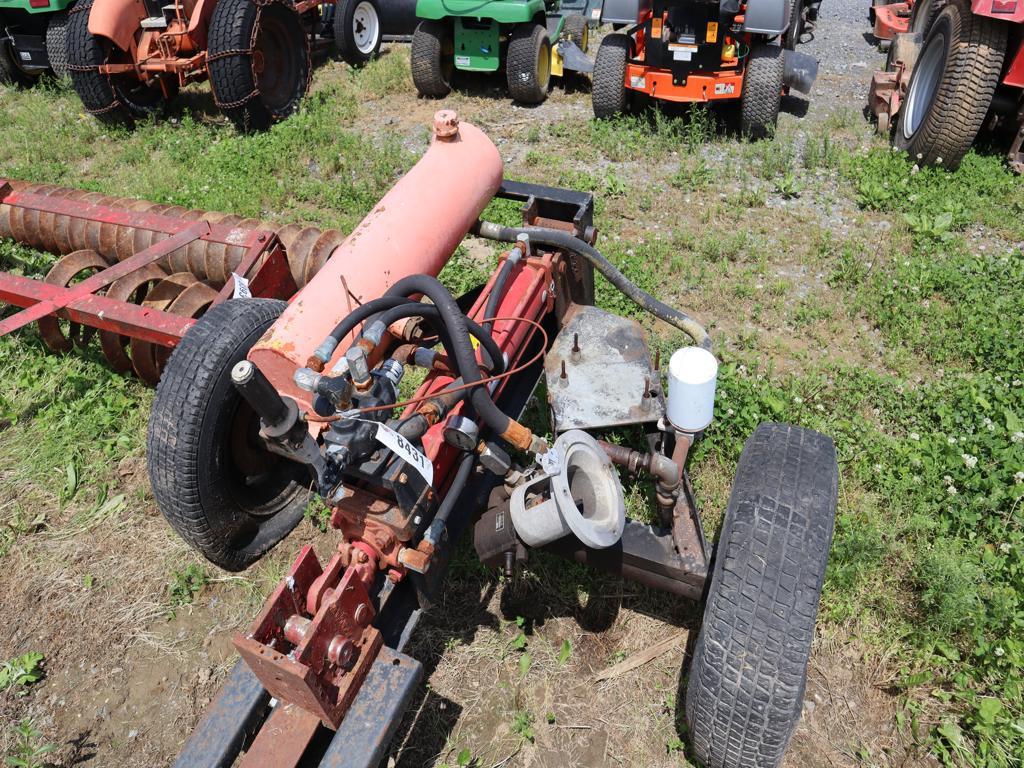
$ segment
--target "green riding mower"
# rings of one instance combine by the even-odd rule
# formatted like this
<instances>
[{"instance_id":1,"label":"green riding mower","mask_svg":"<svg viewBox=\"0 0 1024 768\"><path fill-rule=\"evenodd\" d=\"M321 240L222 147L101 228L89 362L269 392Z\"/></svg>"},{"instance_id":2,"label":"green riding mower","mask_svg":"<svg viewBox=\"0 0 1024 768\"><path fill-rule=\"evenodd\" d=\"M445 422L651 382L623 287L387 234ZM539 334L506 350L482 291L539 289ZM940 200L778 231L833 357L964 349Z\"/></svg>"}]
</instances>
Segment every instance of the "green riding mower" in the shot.
<instances>
[{"instance_id":1,"label":"green riding mower","mask_svg":"<svg viewBox=\"0 0 1024 768\"><path fill-rule=\"evenodd\" d=\"M0 0L0 84L31 85L43 74L51 72L59 78L67 73L66 31L69 11L75 0Z\"/></svg>"},{"instance_id":2,"label":"green riding mower","mask_svg":"<svg viewBox=\"0 0 1024 768\"><path fill-rule=\"evenodd\" d=\"M438 98L448 95L456 71L495 72L505 68L509 94L514 101L524 104L538 104L545 101L552 77L563 77L570 72L593 72L593 64L586 56L589 40L589 18L600 19L600 0L575 0L570 3L539 0L417 0L416 15L420 20L413 37L411 53L412 78L418 91L422 96Z\"/></svg>"}]
</instances>

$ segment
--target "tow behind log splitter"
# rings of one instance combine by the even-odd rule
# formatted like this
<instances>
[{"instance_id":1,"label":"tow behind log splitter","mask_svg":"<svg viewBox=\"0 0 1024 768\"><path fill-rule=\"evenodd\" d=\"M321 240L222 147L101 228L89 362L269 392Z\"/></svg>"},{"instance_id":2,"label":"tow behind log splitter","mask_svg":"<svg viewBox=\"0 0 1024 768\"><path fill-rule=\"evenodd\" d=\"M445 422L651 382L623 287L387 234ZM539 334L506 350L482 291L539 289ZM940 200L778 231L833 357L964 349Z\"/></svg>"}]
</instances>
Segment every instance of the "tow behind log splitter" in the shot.
<instances>
[{"instance_id":1,"label":"tow behind log splitter","mask_svg":"<svg viewBox=\"0 0 1024 768\"><path fill-rule=\"evenodd\" d=\"M763 423L744 447L713 560L705 542L687 470L689 449L711 423L717 368L709 336L696 321L636 288L596 248L591 195L503 181L500 154L480 131L445 110L435 116L435 137L428 151L286 302L269 297L220 300L185 329L162 372L148 429L150 479L159 508L181 536L213 563L232 571L245 568L286 537L300 520L313 492L325 502L341 541L325 565L305 546L250 628L234 637L241 659L176 759L178 768L225 766L376 766L389 754L389 744L422 678L421 664L403 652L423 612L437 600L455 544L470 527L480 560L511 575L537 547L707 605L694 648L685 699L689 746L699 762L716 766L778 766L799 717L817 608L831 538L838 485L832 440L800 427ZM594 269L647 312L691 337L693 344L673 352L664 370L640 324L594 307ZM454 297L435 277L469 234L509 244L488 282L465 296ZM655 489L650 524L627 518L619 472L650 475ZM523 226L507 228L478 218L495 195L523 201ZM542 377L550 413L550 434L538 434L519 418ZM72 288L54 288L49 310L82 322L98 322ZM628 428L644 438L639 449L604 442L607 431ZM426 371L414 392L404 378L410 367Z\"/></svg>"}]
</instances>

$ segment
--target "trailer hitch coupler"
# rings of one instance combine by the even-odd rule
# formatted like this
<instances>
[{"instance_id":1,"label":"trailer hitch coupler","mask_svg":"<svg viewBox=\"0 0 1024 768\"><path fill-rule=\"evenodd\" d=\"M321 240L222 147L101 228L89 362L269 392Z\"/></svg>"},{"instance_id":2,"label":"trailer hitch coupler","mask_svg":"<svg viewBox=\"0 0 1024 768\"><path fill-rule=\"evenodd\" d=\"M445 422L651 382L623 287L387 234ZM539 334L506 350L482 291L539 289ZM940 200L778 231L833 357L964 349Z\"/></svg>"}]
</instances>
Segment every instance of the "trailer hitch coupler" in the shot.
<instances>
[{"instance_id":1,"label":"trailer hitch coupler","mask_svg":"<svg viewBox=\"0 0 1024 768\"><path fill-rule=\"evenodd\" d=\"M241 395L259 416L261 420L263 433L270 439L278 440L293 439L293 432L306 431L299 419L298 408L294 400L282 397L271 384L264 374L249 360L241 360L231 370L232 383Z\"/></svg>"}]
</instances>

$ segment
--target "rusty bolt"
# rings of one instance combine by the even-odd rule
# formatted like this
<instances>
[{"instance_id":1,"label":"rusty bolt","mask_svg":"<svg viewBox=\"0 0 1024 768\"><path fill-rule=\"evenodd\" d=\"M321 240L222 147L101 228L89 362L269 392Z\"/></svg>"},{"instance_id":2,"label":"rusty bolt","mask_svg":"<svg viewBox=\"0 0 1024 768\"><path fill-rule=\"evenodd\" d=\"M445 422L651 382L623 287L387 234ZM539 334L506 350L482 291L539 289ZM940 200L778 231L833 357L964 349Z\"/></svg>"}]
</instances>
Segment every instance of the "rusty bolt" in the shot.
<instances>
[{"instance_id":1,"label":"rusty bolt","mask_svg":"<svg viewBox=\"0 0 1024 768\"><path fill-rule=\"evenodd\" d=\"M361 602L356 608L354 612L354 618L357 623L363 626L368 625L370 618L370 611L367 605Z\"/></svg>"},{"instance_id":2,"label":"rusty bolt","mask_svg":"<svg viewBox=\"0 0 1024 768\"><path fill-rule=\"evenodd\" d=\"M354 555L354 558L357 563L364 563L368 562L369 558L366 552L361 549L356 548Z\"/></svg>"},{"instance_id":3,"label":"rusty bolt","mask_svg":"<svg viewBox=\"0 0 1024 768\"><path fill-rule=\"evenodd\" d=\"M567 384L568 377L567 376L566 364L564 360L562 360L561 363L560 382L563 386Z\"/></svg>"},{"instance_id":4,"label":"rusty bolt","mask_svg":"<svg viewBox=\"0 0 1024 768\"><path fill-rule=\"evenodd\" d=\"M578 333L574 333L573 338L573 346L571 350L571 358L572 362L577 363L581 360L581 349L579 345L579 340Z\"/></svg>"},{"instance_id":5,"label":"rusty bolt","mask_svg":"<svg viewBox=\"0 0 1024 768\"><path fill-rule=\"evenodd\" d=\"M650 410L651 400L651 383L649 377L645 377L645 383L644 390L641 402L641 409L645 411Z\"/></svg>"},{"instance_id":6,"label":"rusty bolt","mask_svg":"<svg viewBox=\"0 0 1024 768\"><path fill-rule=\"evenodd\" d=\"M355 644L349 639L338 635L333 638L330 643L328 649L328 659L336 665L346 669L350 669L356 657L356 651Z\"/></svg>"},{"instance_id":7,"label":"rusty bolt","mask_svg":"<svg viewBox=\"0 0 1024 768\"><path fill-rule=\"evenodd\" d=\"M262 234L260 234L257 239L261 243L266 241L266 235Z\"/></svg>"},{"instance_id":8,"label":"rusty bolt","mask_svg":"<svg viewBox=\"0 0 1024 768\"><path fill-rule=\"evenodd\" d=\"M659 348L656 352L654 363L654 371L660 371L661 352Z\"/></svg>"},{"instance_id":9,"label":"rusty bolt","mask_svg":"<svg viewBox=\"0 0 1024 768\"><path fill-rule=\"evenodd\" d=\"M458 135L458 127L459 123L457 113L453 110L440 110L434 114L434 133L437 139L445 141L449 141L455 139Z\"/></svg>"},{"instance_id":10,"label":"rusty bolt","mask_svg":"<svg viewBox=\"0 0 1024 768\"><path fill-rule=\"evenodd\" d=\"M408 481L408 477L407 473L404 472L400 473L400 474L398 478L398 482L403 485L407 483Z\"/></svg>"}]
</instances>

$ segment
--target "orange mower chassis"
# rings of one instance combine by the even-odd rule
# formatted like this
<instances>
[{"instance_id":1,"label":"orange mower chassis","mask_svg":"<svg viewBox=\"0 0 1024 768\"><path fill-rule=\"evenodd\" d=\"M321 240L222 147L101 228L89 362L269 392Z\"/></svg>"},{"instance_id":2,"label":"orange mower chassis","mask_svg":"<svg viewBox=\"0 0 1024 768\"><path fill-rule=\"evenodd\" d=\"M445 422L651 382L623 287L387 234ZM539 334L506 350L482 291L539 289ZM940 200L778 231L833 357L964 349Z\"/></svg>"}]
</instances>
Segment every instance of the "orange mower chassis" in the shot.
<instances>
[{"instance_id":1,"label":"orange mower chassis","mask_svg":"<svg viewBox=\"0 0 1024 768\"><path fill-rule=\"evenodd\" d=\"M627 65L625 87L630 90L640 92L661 100L682 103L737 99L741 96L744 76L743 71L722 71L707 75L690 75L683 85L674 85L671 71L631 63Z\"/></svg>"}]
</instances>

